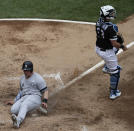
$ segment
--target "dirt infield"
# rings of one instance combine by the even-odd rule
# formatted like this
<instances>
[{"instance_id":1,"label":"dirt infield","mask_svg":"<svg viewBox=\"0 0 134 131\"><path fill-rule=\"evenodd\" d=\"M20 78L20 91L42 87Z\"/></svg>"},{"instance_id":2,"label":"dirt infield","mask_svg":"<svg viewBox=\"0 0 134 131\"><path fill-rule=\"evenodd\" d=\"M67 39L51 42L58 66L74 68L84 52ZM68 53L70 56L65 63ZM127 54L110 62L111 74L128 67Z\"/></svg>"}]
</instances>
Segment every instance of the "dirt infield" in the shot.
<instances>
[{"instance_id":1,"label":"dirt infield","mask_svg":"<svg viewBox=\"0 0 134 131\"><path fill-rule=\"evenodd\" d=\"M31 60L34 64L34 70L42 75L56 73L60 72L62 81L66 83L74 78L100 61L100 58L96 55L94 50L96 37L95 32L95 27L92 25L86 25L74 24L51 22L44 22L20 21L18 22L14 21L10 22L4 21L0 23L0 62L1 60L0 69L0 118L0 131L9 130L14 130L12 127L12 123L10 117L10 106L5 105L5 101L14 98L17 93L19 79L14 80L10 78L19 77L22 75L21 66L24 60ZM133 60L134 52L134 46L119 56L119 63L123 68L119 85L123 95L118 99L114 101L108 100L109 84L109 76L102 73L101 68L86 76L81 80L50 98L49 103L51 110L47 117L39 114L36 116L27 117L19 130L24 131L32 130L35 131L39 130L52 131L116 131L120 130L125 131L134 131L134 114L133 116L134 107L133 103L134 99L133 93L134 89L134 58ZM119 29L125 38L125 43L127 44L133 41L134 31L133 29L134 17L132 16L125 21L118 24ZM57 88L57 84L55 80L45 79L51 93Z\"/></svg>"}]
</instances>

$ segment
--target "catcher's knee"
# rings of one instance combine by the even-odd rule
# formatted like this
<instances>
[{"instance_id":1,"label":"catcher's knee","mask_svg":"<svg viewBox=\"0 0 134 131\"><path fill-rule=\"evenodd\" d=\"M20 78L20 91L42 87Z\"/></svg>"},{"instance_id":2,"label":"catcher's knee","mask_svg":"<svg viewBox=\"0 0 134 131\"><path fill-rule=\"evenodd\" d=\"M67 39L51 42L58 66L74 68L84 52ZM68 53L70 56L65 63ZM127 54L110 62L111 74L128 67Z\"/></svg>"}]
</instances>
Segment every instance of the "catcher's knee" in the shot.
<instances>
[{"instance_id":1,"label":"catcher's knee","mask_svg":"<svg viewBox=\"0 0 134 131\"><path fill-rule=\"evenodd\" d=\"M118 69L118 72L113 74L110 74L110 88L114 90L116 90L117 89L120 77L120 69Z\"/></svg>"}]
</instances>

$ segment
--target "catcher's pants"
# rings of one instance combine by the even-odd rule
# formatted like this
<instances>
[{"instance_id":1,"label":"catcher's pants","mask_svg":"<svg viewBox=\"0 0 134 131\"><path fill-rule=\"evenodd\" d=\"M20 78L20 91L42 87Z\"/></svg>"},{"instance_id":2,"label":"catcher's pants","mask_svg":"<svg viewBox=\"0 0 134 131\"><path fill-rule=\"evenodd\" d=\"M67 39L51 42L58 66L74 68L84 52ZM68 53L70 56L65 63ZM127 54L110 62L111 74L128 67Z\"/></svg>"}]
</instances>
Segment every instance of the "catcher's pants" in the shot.
<instances>
[{"instance_id":1,"label":"catcher's pants","mask_svg":"<svg viewBox=\"0 0 134 131\"><path fill-rule=\"evenodd\" d=\"M37 108L40 107L41 103L41 97L37 95L26 95L24 96L14 103L12 107L11 108L11 112L12 114L16 114L17 115L17 119L20 123L24 120L27 113L28 112Z\"/></svg>"},{"instance_id":2,"label":"catcher's pants","mask_svg":"<svg viewBox=\"0 0 134 131\"><path fill-rule=\"evenodd\" d=\"M98 47L96 47L96 52L105 62L107 68L111 70L116 70L118 66L118 62L117 57L114 50L112 49L108 49L110 50L103 51Z\"/></svg>"}]
</instances>

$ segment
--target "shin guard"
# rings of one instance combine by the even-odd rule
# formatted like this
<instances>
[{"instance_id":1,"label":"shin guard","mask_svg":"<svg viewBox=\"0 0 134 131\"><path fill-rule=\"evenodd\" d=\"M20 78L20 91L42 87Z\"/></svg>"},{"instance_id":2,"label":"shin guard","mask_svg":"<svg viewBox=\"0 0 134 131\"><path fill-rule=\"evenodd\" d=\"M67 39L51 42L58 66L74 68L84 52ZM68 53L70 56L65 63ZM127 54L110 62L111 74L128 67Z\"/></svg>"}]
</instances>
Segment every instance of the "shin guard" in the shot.
<instances>
[{"instance_id":1,"label":"shin guard","mask_svg":"<svg viewBox=\"0 0 134 131\"><path fill-rule=\"evenodd\" d=\"M120 70L118 70L118 73L112 74L110 74L110 89L113 90L117 90L118 85L120 77Z\"/></svg>"}]
</instances>

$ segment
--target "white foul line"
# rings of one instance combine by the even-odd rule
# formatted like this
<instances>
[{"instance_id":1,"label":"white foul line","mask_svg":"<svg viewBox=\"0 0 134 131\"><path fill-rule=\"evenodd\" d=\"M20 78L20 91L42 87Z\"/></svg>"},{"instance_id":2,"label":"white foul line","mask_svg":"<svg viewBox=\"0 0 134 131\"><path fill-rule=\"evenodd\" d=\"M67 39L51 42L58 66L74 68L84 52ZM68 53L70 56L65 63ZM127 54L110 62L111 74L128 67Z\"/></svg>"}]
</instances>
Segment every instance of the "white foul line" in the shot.
<instances>
[{"instance_id":1,"label":"white foul line","mask_svg":"<svg viewBox=\"0 0 134 131\"><path fill-rule=\"evenodd\" d=\"M77 81L81 79L88 74L92 72L103 65L104 63L104 61L102 61L100 62L86 71L81 74L77 77L72 80L66 84L65 85L63 88L66 88L73 84ZM126 46L128 47L126 48L129 48L134 45L134 42L132 42ZM117 54L118 55L124 51L122 50L121 48Z\"/></svg>"},{"instance_id":2,"label":"white foul line","mask_svg":"<svg viewBox=\"0 0 134 131\"><path fill-rule=\"evenodd\" d=\"M6 19L2 18L4 19L0 19L0 21L42 21L53 22L57 22L70 23L83 24L95 25L95 23L93 22L89 22L79 21L65 20L51 19L47 19L33 18L6 18L8 19L4 18Z\"/></svg>"}]
</instances>

